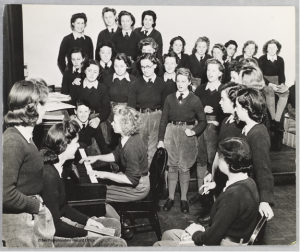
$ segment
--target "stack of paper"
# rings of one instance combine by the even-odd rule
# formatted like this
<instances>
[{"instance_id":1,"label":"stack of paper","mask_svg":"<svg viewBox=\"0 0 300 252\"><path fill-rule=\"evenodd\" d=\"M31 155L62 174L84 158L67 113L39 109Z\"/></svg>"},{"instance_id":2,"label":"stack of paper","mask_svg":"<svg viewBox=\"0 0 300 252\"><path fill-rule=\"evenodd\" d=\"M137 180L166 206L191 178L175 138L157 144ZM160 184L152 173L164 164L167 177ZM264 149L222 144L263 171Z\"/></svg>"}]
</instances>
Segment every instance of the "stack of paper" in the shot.
<instances>
[{"instance_id":1,"label":"stack of paper","mask_svg":"<svg viewBox=\"0 0 300 252\"><path fill-rule=\"evenodd\" d=\"M72 98L68 95L63 94L55 92L50 92L48 96L47 101L52 102L60 102L72 100L70 99Z\"/></svg>"}]
</instances>

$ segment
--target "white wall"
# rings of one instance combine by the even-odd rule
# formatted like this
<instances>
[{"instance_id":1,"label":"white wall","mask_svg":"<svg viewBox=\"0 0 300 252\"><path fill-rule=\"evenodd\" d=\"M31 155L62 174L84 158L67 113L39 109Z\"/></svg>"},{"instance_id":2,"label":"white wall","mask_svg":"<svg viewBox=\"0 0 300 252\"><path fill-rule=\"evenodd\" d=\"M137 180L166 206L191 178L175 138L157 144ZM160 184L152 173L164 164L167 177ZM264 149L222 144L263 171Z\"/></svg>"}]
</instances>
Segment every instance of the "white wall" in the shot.
<instances>
[{"instance_id":1,"label":"white wall","mask_svg":"<svg viewBox=\"0 0 300 252\"><path fill-rule=\"evenodd\" d=\"M136 17L136 23L135 27L141 27L141 15L144 10L154 10L158 16L156 29L160 31L163 37L164 44L163 49L164 53L168 51L170 38L180 35L187 41L186 49L186 53L191 54L192 49L197 38L201 36L207 36L211 42L211 47L216 43L224 43L231 39L235 40L239 46L236 55L240 55L244 42L248 40L253 40L258 44L259 48L256 58L262 56L262 47L265 42L271 39L277 39L282 45L282 50L280 54L284 59L286 68L285 72L286 76L286 84L290 86L294 83L296 77L295 70L295 8L283 6L279 7L251 7L186 6L115 6L111 5L118 13L124 9L130 12ZM59 48L62 38L71 32L70 25L70 19L73 13L84 12L87 16L88 20L85 34L91 37L95 46L97 38L99 32L105 28L101 15L104 5L23 5L24 51L24 62L28 64L28 68L29 76L37 76L43 78L49 84L61 85L62 76L57 66L57 59Z\"/></svg>"}]
</instances>

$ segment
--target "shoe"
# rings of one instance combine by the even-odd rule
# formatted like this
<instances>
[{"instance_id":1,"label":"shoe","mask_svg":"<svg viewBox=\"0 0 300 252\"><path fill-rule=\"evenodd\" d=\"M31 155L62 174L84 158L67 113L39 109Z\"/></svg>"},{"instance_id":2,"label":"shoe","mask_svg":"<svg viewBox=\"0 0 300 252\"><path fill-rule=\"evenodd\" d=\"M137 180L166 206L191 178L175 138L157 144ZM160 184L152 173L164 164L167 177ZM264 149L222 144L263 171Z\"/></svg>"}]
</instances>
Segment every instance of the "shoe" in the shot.
<instances>
[{"instance_id":1,"label":"shoe","mask_svg":"<svg viewBox=\"0 0 300 252\"><path fill-rule=\"evenodd\" d=\"M274 124L275 128L279 131L284 132L284 128L282 123L277 121L275 121Z\"/></svg>"},{"instance_id":2,"label":"shoe","mask_svg":"<svg viewBox=\"0 0 300 252\"><path fill-rule=\"evenodd\" d=\"M203 218L199 217L197 220L198 223L202 225L209 224L209 223L211 219L210 214L209 214L204 217Z\"/></svg>"},{"instance_id":3,"label":"shoe","mask_svg":"<svg viewBox=\"0 0 300 252\"><path fill-rule=\"evenodd\" d=\"M186 200L181 200L180 204L181 210L181 212L187 214L185 213L189 213L189 208L188 204Z\"/></svg>"},{"instance_id":4,"label":"shoe","mask_svg":"<svg viewBox=\"0 0 300 252\"><path fill-rule=\"evenodd\" d=\"M199 202L201 199L201 195L198 193L194 195L189 201L190 204L194 204Z\"/></svg>"},{"instance_id":5,"label":"shoe","mask_svg":"<svg viewBox=\"0 0 300 252\"><path fill-rule=\"evenodd\" d=\"M133 237L133 229L127 229L125 227L122 233L122 238L126 240L131 240ZM126 219L125 221L124 219L124 226L127 226L131 225L130 221Z\"/></svg>"},{"instance_id":6,"label":"shoe","mask_svg":"<svg viewBox=\"0 0 300 252\"><path fill-rule=\"evenodd\" d=\"M166 211L170 211L170 210L174 204L174 200L171 200L170 197L164 205L163 210Z\"/></svg>"}]
</instances>

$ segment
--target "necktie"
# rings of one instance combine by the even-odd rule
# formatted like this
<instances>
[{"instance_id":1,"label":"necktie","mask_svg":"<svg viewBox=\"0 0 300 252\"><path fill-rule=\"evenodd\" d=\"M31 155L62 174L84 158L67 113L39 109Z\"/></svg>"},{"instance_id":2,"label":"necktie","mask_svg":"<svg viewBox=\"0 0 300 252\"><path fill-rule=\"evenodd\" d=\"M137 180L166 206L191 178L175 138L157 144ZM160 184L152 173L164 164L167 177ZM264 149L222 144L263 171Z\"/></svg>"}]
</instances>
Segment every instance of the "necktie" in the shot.
<instances>
[{"instance_id":1,"label":"necktie","mask_svg":"<svg viewBox=\"0 0 300 252\"><path fill-rule=\"evenodd\" d=\"M109 68L107 63L105 63L105 69L108 69Z\"/></svg>"},{"instance_id":2,"label":"necktie","mask_svg":"<svg viewBox=\"0 0 300 252\"><path fill-rule=\"evenodd\" d=\"M200 60L201 63L203 59L203 58L201 55Z\"/></svg>"},{"instance_id":3,"label":"necktie","mask_svg":"<svg viewBox=\"0 0 300 252\"><path fill-rule=\"evenodd\" d=\"M86 124L82 124L82 129L85 129L86 128Z\"/></svg>"},{"instance_id":4,"label":"necktie","mask_svg":"<svg viewBox=\"0 0 300 252\"><path fill-rule=\"evenodd\" d=\"M148 80L148 83L151 83L152 81L150 77Z\"/></svg>"},{"instance_id":5,"label":"necktie","mask_svg":"<svg viewBox=\"0 0 300 252\"><path fill-rule=\"evenodd\" d=\"M114 29L112 27L111 32L113 35L114 33Z\"/></svg>"},{"instance_id":6,"label":"necktie","mask_svg":"<svg viewBox=\"0 0 300 252\"><path fill-rule=\"evenodd\" d=\"M129 37L128 32L126 32L125 37L127 40Z\"/></svg>"},{"instance_id":7,"label":"necktie","mask_svg":"<svg viewBox=\"0 0 300 252\"><path fill-rule=\"evenodd\" d=\"M144 32L145 37L146 36L147 36L148 31L146 29Z\"/></svg>"},{"instance_id":8,"label":"necktie","mask_svg":"<svg viewBox=\"0 0 300 252\"><path fill-rule=\"evenodd\" d=\"M79 73L79 68L76 68L75 73Z\"/></svg>"},{"instance_id":9,"label":"necktie","mask_svg":"<svg viewBox=\"0 0 300 252\"><path fill-rule=\"evenodd\" d=\"M179 102L181 103L181 102L183 98L183 93L180 93L180 96L178 98Z\"/></svg>"}]
</instances>

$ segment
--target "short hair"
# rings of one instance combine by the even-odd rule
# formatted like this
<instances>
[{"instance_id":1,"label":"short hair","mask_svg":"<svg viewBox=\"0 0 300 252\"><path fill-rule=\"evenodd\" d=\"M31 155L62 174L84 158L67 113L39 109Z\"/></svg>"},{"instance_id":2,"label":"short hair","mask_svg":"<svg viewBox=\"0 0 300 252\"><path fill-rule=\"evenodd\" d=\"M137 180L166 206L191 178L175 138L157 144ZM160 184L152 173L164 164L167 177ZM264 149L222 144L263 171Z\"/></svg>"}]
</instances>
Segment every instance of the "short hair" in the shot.
<instances>
[{"instance_id":1,"label":"short hair","mask_svg":"<svg viewBox=\"0 0 300 252\"><path fill-rule=\"evenodd\" d=\"M109 41L105 41L107 40L103 41L99 43L98 44L96 48L96 52L95 59L100 62L100 57L99 52L100 54L100 49L105 46L111 48L112 52L112 55L111 60L113 61L116 54L116 53L115 49L114 44L113 44Z\"/></svg>"},{"instance_id":2,"label":"short hair","mask_svg":"<svg viewBox=\"0 0 300 252\"><path fill-rule=\"evenodd\" d=\"M183 75L187 77L190 83L192 80L192 75L189 69L187 68L180 68L176 70L176 78L175 78L177 82L177 76L179 75Z\"/></svg>"},{"instance_id":3,"label":"short hair","mask_svg":"<svg viewBox=\"0 0 300 252\"><path fill-rule=\"evenodd\" d=\"M153 38L149 37L145 38L139 41L138 46L139 50L142 51L142 49L144 46L148 46L149 45L153 48L155 53L157 52L158 48L159 47L157 43Z\"/></svg>"},{"instance_id":4,"label":"short hair","mask_svg":"<svg viewBox=\"0 0 300 252\"><path fill-rule=\"evenodd\" d=\"M235 60L231 60L229 63L228 69L230 70L228 71L234 71L238 73L239 73L242 67L242 65L240 61Z\"/></svg>"},{"instance_id":5,"label":"short hair","mask_svg":"<svg viewBox=\"0 0 300 252\"><path fill-rule=\"evenodd\" d=\"M168 53L163 55L163 62L164 64L167 57L171 57L175 58L176 64L179 64L180 60L180 59L176 53L172 51Z\"/></svg>"},{"instance_id":6,"label":"short hair","mask_svg":"<svg viewBox=\"0 0 300 252\"><path fill-rule=\"evenodd\" d=\"M72 30L74 29L73 23L78 19L80 18L84 20L85 26L87 22L87 18L85 13L75 13L77 14L73 14L71 18L70 23Z\"/></svg>"},{"instance_id":7,"label":"short hair","mask_svg":"<svg viewBox=\"0 0 300 252\"><path fill-rule=\"evenodd\" d=\"M240 173L238 172L246 173L250 172L252 169L252 153L251 148L248 142L244 139L236 137L231 137L233 138L227 138L220 142L218 145L217 151L220 157L224 159L224 160L227 164L229 168L229 172L234 173Z\"/></svg>"},{"instance_id":8,"label":"short hair","mask_svg":"<svg viewBox=\"0 0 300 252\"><path fill-rule=\"evenodd\" d=\"M206 69L207 69L209 64L214 64L218 65L218 67L219 71L223 74L219 77L219 80L222 80L224 73L225 69L221 62L219 60L212 58L210 59L208 59L205 64L206 64Z\"/></svg>"},{"instance_id":9,"label":"short hair","mask_svg":"<svg viewBox=\"0 0 300 252\"><path fill-rule=\"evenodd\" d=\"M121 125L122 132L127 136L131 136L136 134L139 133L140 128L142 123L141 120L141 113L136 110L135 109L125 105L116 105L113 110L114 115L120 115L121 117L120 123Z\"/></svg>"},{"instance_id":10,"label":"short hair","mask_svg":"<svg viewBox=\"0 0 300 252\"><path fill-rule=\"evenodd\" d=\"M224 46L225 46L226 49L229 45L233 45L237 48L236 49L238 48L238 43L237 45L236 41L232 40L228 40L230 41L226 42Z\"/></svg>"},{"instance_id":11,"label":"short hair","mask_svg":"<svg viewBox=\"0 0 300 252\"><path fill-rule=\"evenodd\" d=\"M83 105L89 108L90 110L91 107L89 101L85 99L81 98L76 100L76 105L75 103L76 110L77 110L79 106Z\"/></svg>"},{"instance_id":12,"label":"short hair","mask_svg":"<svg viewBox=\"0 0 300 252\"><path fill-rule=\"evenodd\" d=\"M115 15L113 16L116 16L116 10L114 8L104 7L102 11L102 17L104 17L104 14L107 12L111 12Z\"/></svg>"},{"instance_id":13,"label":"short hair","mask_svg":"<svg viewBox=\"0 0 300 252\"><path fill-rule=\"evenodd\" d=\"M140 66L141 59L142 60L146 59L150 60L153 64L160 65L161 63L158 58L157 58L155 54L149 53L143 53L138 57L137 62L139 65Z\"/></svg>"},{"instance_id":14,"label":"short hair","mask_svg":"<svg viewBox=\"0 0 300 252\"><path fill-rule=\"evenodd\" d=\"M248 114L249 118L258 123L261 123L264 117L266 110L266 102L264 94L258 90L257 90L253 88L249 87L238 91L236 101L238 101L241 106L248 111Z\"/></svg>"},{"instance_id":15,"label":"short hair","mask_svg":"<svg viewBox=\"0 0 300 252\"><path fill-rule=\"evenodd\" d=\"M115 58L114 60L123 60L127 67L128 68L130 69L132 66L132 62L128 56L124 53L118 53Z\"/></svg>"},{"instance_id":16,"label":"short hair","mask_svg":"<svg viewBox=\"0 0 300 252\"><path fill-rule=\"evenodd\" d=\"M259 65L256 59L252 58L242 58L238 61L240 61L242 67L252 66L255 67L259 67Z\"/></svg>"},{"instance_id":17,"label":"short hair","mask_svg":"<svg viewBox=\"0 0 300 252\"><path fill-rule=\"evenodd\" d=\"M88 60L83 62L82 71L81 69L82 77L84 78L86 77L85 70L92 65L95 65L99 67L99 74L97 78L96 78L99 82L101 75L101 68L99 62L96 60L90 59Z\"/></svg>"},{"instance_id":18,"label":"short hair","mask_svg":"<svg viewBox=\"0 0 300 252\"><path fill-rule=\"evenodd\" d=\"M247 86L243 85L233 82L229 82L225 84L220 86L219 92L220 94L224 91L233 104L233 107L237 106L236 105L235 103L237 96L238 91L242 89L247 88Z\"/></svg>"},{"instance_id":19,"label":"short hair","mask_svg":"<svg viewBox=\"0 0 300 252\"><path fill-rule=\"evenodd\" d=\"M261 90L265 87L265 83L263 75L259 67L247 66L248 67L243 67L240 72L239 75L241 82L241 84L243 84L247 86Z\"/></svg>"},{"instance_id":20,"label":"short hair","mask_svg":"<svg viewBox=\"0 0 300 252\"><path fill-rule=\"evenodd\" d=\"M210 41L208 37L204 36L203 37L199 37L196 41L193 50L192 48L192 53L195 54L197 50L198 49L196 49L199 42L205 42L207 44L207 48L206 53L208 53L210 45Z\"/></svg>"},{"instance_id":21,"label":"short hair","mask_svg":"<svg viewBox=\"0 0 300 252\"><path fill-rule=\"evenodd\" d=\"M78 123L74 120L68 120L61 123L58 123L52 126L49 130L46 137L45 143L45 147L44 147L40 150L44 157L44 163L49 163L54 164L59 162L59 160L58 156L65 151L68 145L71 141L77 137L80 130L80 127Z\"/></svg>"},{"instance_id":22,"label":"short hair","mask_svg":"<svg viewBox=\"0 0 300 252\"><path fill-rule=\"evenodd\" d=\"M81 54L83 59L86 60L88 60L88 56L87 55L82 48L76 47L71 48L68 52L67 58L68 60L68 68L71 69L72 69L73 65L71 58L73 53L79 53Z\"/></svg>"},{"instance_id":23,"label":"short hair","mask_svg":"<svg viewBox=\"0 0 300 252\"><path fill-rule=\"evenodd\" d=\"M142 18L141 22L142 26L144 25L143 22L146 15L152 16L153 20L154 23L152 25L153 29L156 25L156 21L157 17L155 12L151 10L146 10L148 11L144 11L142 14Z\"/></svg>"},{"instance_id":24,"label":"short hair","mask_svg":"<svg viewBox=\"0 0 300 252\"><path fill-rule=\"evenodd\" d=\"M224 46L224 45L217 43L219 44L215 44L212 48L211 53L213 57L213 49L216 48L222 51L223 55L222 60L226 60L227 58L227 51L225 47Z\"/></svg>"},{"instance_id":25,"label":"short hair","mask_svg":"<svg viewBox=\"0 0 300 252\"><path fill-rule=\"evenodd\" d=\"M130 12L126 11L121 11L118 16L118 22L121 27L121 17L127 15L128 17L129 15L131 19L133 23L132 23L131 27L133 27L135 24L135 18Z\"/></svg>"},{"instance_id":26,"label":"short hair","mask_svg":"<svg viewBox=\"0 0 300 252\"><path fill-rule=\"evenodd\" d=\"M38 121L39 116L37 108L38 102L43 106L46 102L48 95L49 91L47 85L45 81L41 79L31 79L29 80L22 80L15 83L10 91L8 98L8 108L9 110L5 116L5 122L8 127L21 125L24 126L35 126L37 119Z\"/></svg>"},{"instance_id":27,"label":"short hair","mask_svg":"<svg viewBox=\"0 0 300 252\"><path fill-rule=\"evenodd\" d=\"M255 50L253 56L256 55L256 54L258 50L258 46L254 41L250 40L249 40L245 42L243 47L242 52L245 53L245 51L244 51L247 46L251 44L254 44L255 46Z\"/></svg>"},{"instance_id":28,"label":"short hair","mask_svg":"<svg viewBox=\"0 0 300 252\"><path fill-rule=\"evenodd\" d=\"M180 40L181 41L183 46L182 49L181 53L184 53L185 49L186 42L185 41L181 36L177 36L177 37L172 38L170 42L169 52L173 51L173 47L172 49L174 43L175 43L176 40Z\"/></svg>"},{"instance_id":29,"label":"short hair","mask_svg":"<svg viewBox=\"0 0 300 252\"><path fill-rule=\"evenodd\" d=\"M262 49L263 54L267 54L268 50L267 52L268 46L270 44L274 44L276 45L278 49L276 53L278 55L280 53L282 46L277 40L273 39L272 39L268 41L264 44L264 45Z\"/></svg>"}]
</instances>

